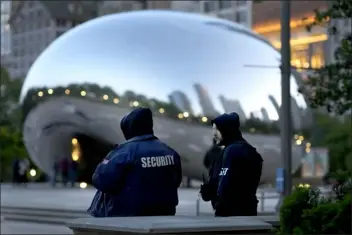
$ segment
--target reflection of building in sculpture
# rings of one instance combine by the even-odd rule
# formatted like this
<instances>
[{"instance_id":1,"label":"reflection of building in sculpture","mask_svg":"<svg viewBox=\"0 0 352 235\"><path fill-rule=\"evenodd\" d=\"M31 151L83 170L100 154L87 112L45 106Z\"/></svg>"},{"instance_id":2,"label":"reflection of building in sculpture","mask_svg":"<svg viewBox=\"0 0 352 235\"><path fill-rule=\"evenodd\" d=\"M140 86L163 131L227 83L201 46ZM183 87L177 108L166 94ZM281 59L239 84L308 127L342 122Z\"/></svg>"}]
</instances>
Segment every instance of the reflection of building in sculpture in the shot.
<instances>
[{"instance_id":1,"label":"reflection of building in sculpture","mask_svg":"<svg viewBox=\"0 0 352 235\"><path fill-rule=\"evenodd\" d=\"M303 127L302 119L304 114L302 109L299 107L295 98L291 96L291 115L293 128L297 130L300 129L304 128ZM272 103L278 113L279 117L282 115L280 115L281 111L281 108L275 98L271 95L269 95L269 99Z\"/></svg>"},{"instance_id":2,"label":"reflection of building in sculpture","mask_svg":"<svg viewBox=\"0 0 352 235\"><path fill-rule=\"evenodd\" d=\"M173 91L169 96L169 98L170 102L174 104L180 111L184 112L188 112L189 114L193 114L190 101L187 96L183 92L179 91Z\"/></svg>"},{"instance_id":3,"label":"reflection of building in sculpture","mask_svg":"<svg viewBox=\"0 0 352 235\"><path fill-rule=\"evenodd\" d=\"M293 129L298 130L302 129L302 111L298 105L296 100L295 98L291 96L291 113Z\"/></svg>"},{"instance_id":4,"label":"reflection of building in sculpture","mask_svg":"<svg viewBox=\"0 0 352 235\"><path fill-rule=\"evenodd\" d=\"M329 46L327 42L328 36L326 27L313 27L311 32L306 31L306 26L314 21L314 9L325 9L328 5L328 1L292 1L291 6L291 13L292 17L291 22L291 54L292 65L301 68L318 68L323 65L328 58L326 58L325 50ZM252 19L253 30L260 34L272 43L278 49L281 47L280 42L280 1L262 1L259 3L254 3L252 7L253 14ZM305 20L301 20L304 18L308 18Z\"/></svg>"},{"instance_id":5,"label":"reflection of building in sculpture","mask_svg":"<svg viewBox=\"0 0 352 235\"><path fill-rule=\"evenodd\" d=\"M262 116L264 122L270 122L269 114L268 113L266 109L265 108L261 108L261 112Z\"/></svg>"},{"instance_id":6,"label":"reflection of building in sculpture","mask_svg":"<svg viewBox=\"0 0 352 235\"><path fill-rule=\"evenodd\" d=\"M201 85L197 83L193 85L195 89L198 97L200 106L203 112L203 115L208 116L217 116L219 113L216 111L210 98L207 90Z\"/></svg>"},{"instance_id":7,"label":"reflection of building in sculpture","mask_svg":"<svg viewBox=\"0 0 352 235\"><path fill-rule=\"evenodd\" d=\"M250 113L250 119L257 119L262 120L263 118L262 117L262 113L259 111L253 111L251 112Z\"/></svg>"},{"instance_id":8,"label":"reflection of building in sculpture","mask_svg":"<svg viewBox=\"0 0 352 235\"><path fill-rule=\"evenodd\" d=\"M245 121L246 120L246 116L240 103L238 100L231 100L226 98L222 95L220 95L219 98L222 105L226 113L235 112L239 115L241 121Z\"/></svg>"},{"instance_id":9,"label":"reflection of building in sculpture","mask_svg":"<svg viewBox=\"0 0 352 235\"><path fill-rule=\"evenodd\" d=\"M277 102L273 95L269 95L268 99L269 97L269 99L272 103L274 107L277 112L278 116L280 116L280 107Z\"/></svg>"}]
</instances>

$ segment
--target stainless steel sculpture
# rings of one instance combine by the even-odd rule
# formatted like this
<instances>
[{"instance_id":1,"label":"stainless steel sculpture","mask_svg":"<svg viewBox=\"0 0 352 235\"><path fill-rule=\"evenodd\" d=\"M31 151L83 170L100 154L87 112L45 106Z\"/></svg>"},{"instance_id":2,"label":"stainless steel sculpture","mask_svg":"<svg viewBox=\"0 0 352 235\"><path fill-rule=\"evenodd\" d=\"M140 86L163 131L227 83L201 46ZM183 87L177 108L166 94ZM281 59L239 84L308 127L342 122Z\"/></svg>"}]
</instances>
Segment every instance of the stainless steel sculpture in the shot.
<instances>
[{"instance_id":1,"label":"stainless steel sculpture","mask_svg":"<svg viewBox=\"0 0 352 235\"><path fill-rule=\"evenodd\" d=\"M211 143L211 127L200 123L209 123L209 118L225 111L235 111L239 113L243 122L258 111L265 109L263 122L278 119L278 109L272 104L272 100L280 101L280 73L279 66L280 54L264 39L240 25L227 21L200 15L170 11L138 11L105 16L92 20L76 27L55 40L37 59L30 70L23 86L21 97L23 103L35 100L38 104L30 110L25 122L24 133L25 142L31 157L43 170L50 171L53 159L70 154L71 138L74 133L82 133L114 144L124 140L118 126L120 119L134 107L144 104L153 108L155 116L155 132L158 137L176 149L184 159L183 166L185 175L200 179L205 169L202 162L204 154ZM253 129L251 134L243 134L248 141L255 145L265 159L263 181L272 180L275 176L275 169L280 165L280 140L278 135L269 135L259 134ZM291 76L291 95L302 108L306 107L303 97L297 93L297 85L300 81L299 76ZM303 153L301 146L294 146L293 161L294 169L298 166ZM75 96L72 92L73 86L80 90ZM194 124L194 119L199 119L199 124Z\"/></svg>"}]
</instances>

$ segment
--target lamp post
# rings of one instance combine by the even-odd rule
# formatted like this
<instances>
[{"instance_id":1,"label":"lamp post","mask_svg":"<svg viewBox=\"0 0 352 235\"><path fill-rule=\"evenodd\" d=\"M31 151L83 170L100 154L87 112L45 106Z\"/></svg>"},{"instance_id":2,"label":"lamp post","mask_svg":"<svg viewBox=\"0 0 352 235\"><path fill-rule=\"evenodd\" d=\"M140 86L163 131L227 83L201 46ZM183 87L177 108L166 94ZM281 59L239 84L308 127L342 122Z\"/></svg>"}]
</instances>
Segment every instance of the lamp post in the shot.
<instances>
[{"instance_id":1,"label":"lamp post","mask_svg":"<svg viewBox=\"0 0 352 235\"><path fill-rule=\"evenodd\" d=\"M281 117L282 115L281 124L281 152L283 164L284 172L284 196L287 196L291 194L292 186L292 179L291 175L292 169L292 132L291 113L290 90L291 63L290 34L290 8L291 0L281 0L281 100Z\"/></svg>"}]
</instances>

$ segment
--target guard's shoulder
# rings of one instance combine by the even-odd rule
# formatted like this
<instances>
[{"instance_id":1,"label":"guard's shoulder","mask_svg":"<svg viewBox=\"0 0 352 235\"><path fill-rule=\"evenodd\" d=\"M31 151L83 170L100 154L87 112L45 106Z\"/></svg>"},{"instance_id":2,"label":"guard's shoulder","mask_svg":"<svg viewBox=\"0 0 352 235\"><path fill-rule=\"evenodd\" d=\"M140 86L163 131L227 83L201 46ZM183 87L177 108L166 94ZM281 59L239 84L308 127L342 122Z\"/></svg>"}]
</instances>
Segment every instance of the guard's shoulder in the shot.
<instances>
[{"instance_id":1,"label":"guard's shoulder","mask_svg":"<svg viewBox=\"0 0 352 235\"><path fill-rule=\"evenodd\" d=\"M251 146L247 143L237 142L238 143L233 143L226 147L224 151L225 151L224 153L227 157L225 158L231 158L229 159L238 158L236 159L240 158L245 157L245 156L248 151L248 150Z\"/></svg>"},{"instance_id":2,"label":"guard's shoulder","mask_svg":"<svg viewBox=\"0 0 352 235\"><path fill-rule=\"evenodd\" d=\"M130 150L126 147L128 146L119 146L110 151L105 159L107 159L111 161L122 161L129 158L129 154Z\"/></svg>"},{"instance_id":3,"label":"guard's shoulder","mask_svg":"<svg viewBox=\"0 0 352 235\"><path fill-rule=\"evenodd\" d=\"M159 140L159 143L166 149L171 153L174 155L178 155L179 154L175 151L177 150L175 150L165 143Z\"/></svg>"}]
</instances>

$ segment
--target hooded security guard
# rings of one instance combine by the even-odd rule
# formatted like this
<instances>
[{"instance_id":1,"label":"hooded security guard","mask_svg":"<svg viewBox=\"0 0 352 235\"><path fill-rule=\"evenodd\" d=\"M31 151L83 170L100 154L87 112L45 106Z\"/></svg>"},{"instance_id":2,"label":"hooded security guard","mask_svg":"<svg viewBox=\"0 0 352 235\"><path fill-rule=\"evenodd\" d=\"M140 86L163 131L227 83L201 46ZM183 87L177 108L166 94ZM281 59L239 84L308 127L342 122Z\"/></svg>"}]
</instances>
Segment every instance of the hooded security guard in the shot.
<instances>
[{"instance_id":1,"label":"hooded security guard","mask_svg":"<svg viewBox=\"0 0 352 235\"><path fill-rule=\"evenodd\" d=\"M153 133L153 126L152 113L150 109L142 108L138 108L123 118L121 122L121 129L127 141L115 147L97 167L92 179L94 187L98 190L88 211L92 216L99 217L138 216L146 216L175 215L178 198L177 190L181 183L182 179L182 174L180 158L177 152L158 139Z\"/></svg>"},{"instance_id":2,"label":"hooded security guard","mask_svg":"<svg viewBox=\"0 0 352 235\"><path fill-rule=\"evenodd\" d=\"M222 114L212 121L214 132L214 136L217 145L224 146L222 155L217 164L213 167L213 171L207 184L203 185L200 193L205 201L211 200L214 207L216 216L253 216L257 215L257 207L258 201L256 196L256 192L260 181L263 159L253 146L248 143L243 137L239 129L240 125L239 117L237 113Z\"/></svg>"}]
</instances>

